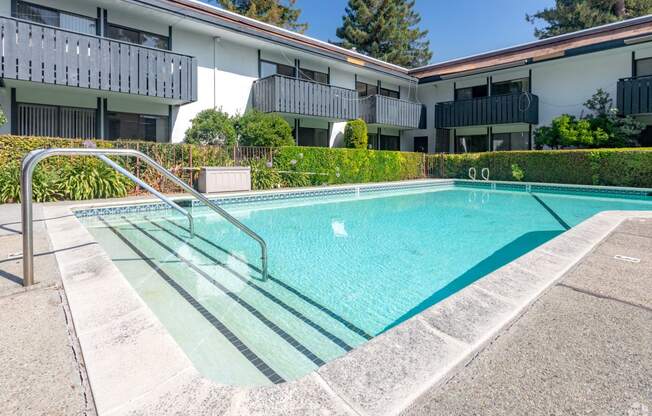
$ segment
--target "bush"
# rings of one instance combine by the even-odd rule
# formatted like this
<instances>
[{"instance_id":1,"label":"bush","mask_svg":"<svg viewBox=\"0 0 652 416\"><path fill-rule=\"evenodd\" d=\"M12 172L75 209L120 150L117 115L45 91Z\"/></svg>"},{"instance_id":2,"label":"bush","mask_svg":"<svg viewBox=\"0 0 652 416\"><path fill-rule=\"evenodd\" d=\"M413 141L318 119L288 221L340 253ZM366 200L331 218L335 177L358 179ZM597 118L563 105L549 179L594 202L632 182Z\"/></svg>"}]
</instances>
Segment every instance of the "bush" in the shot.
<instances>
[{"instance_id":1,"label":"bush","mask_svg":"<svg viewBox=\"0 0 652 416\"><path fill-rule=\"evenodd\" d=\"M282 182L281 176L279 174L276 169L272 168L271 163L269 167L266 161L262 159L250 161L251 173L252 189L257 190L261 190L277 188L281 186Z\"/></svg>"},{"instance_id":2,"label":"bush","mask_svg":"<svg viewBox=\"0 0 652 416\"><path fill-rule=\"evenodd\" d=\"M473 167L478 171L485 167L490 169L492 179L508 181L514 180L512 165L516 164L527 176L527 181L532 182L641 187L652 188L652 148L626 148L622 149L551 150L547 151L515 151L461 154L427 155L429 166L443 166L438 177L468 179L468 168Z\"/></svg>"},{"instance_id":3,"label":"bush","mask_svg":"<svg viewBox=\"0 0 652 416\"><path fill-rule=\"evenodd\" d=\"M513 179L517 181L522 181L525 175L523 169L517 164L515 163L511 165Z\"/></svg>"},{"instance_id":4,"label":"bush","mask_svg":"<svg viewBox=\"0 0 652 416\"><path fill-rule=\"evenodd\" d=\"M189 144L208 145L234 145L236 142L236 132L233 121L227 113L214 109L207 109L200 112L192 119L190 128L186 131L184 141Z\"/></svg>"},{"instance_id":5,"label":"bush","mask_svg":"<svg viewBox=\"0 0 652 416\"><path fill-rule=\"evenodd\" d=\"M618 116L618 110L612 106L613 101L605 91L600 89L583 105L592 113L579 119L572 115L564 114L552 120L551 125L539 127L535 132L537 148L545 146L552 148L570 147L585 148L612 148L636 145L637 139L646 125L629 116L623 117Z\"/></svg>"},{"instance_id":6,"label":"bush","mask_svg":"<svg viewBox=\"0 0 652 416\"><path fill-rule=\"evenodd\" d=\"M133 187L133 182L96 158L82 158L74 161L73 163L65 165L60 174L61 180L61 188L65 199L76 200L95 199L104 198L125 197Z\"/></svg>"},{"instance_id":7,"label":"bush","mask_svg":"<svg viewBox=\"0 0 652 416\"><path fill-rule=\"evenodd\" d=\"M345 147L349 148L360 149L367 149L368 143L368 136L367 125L365 121L361 119L355 119L347 122L345 127L344 134L344 139Z\"/></svg>"},{"instance_id":8,"label":"bush","mask_svg":"<svg viewBox=\"0 0 652 416\"><path fill-rule=\"evenodd\" d=\"M287 121L277 114L268 114L253 110L246 113L237 120L236 125L237 133L239 137L238 141L239 145L246 146L278 147L283 146L290 146L294 144L292 136L292 129Z\"/></svg>"},{"instance_id":9,"label":"bush","mask_svg":"<svg viewBox=\"0 0 652 416\"><path fill-rule=\"evenodd\" d=\"M54 172L41 168L37 167L33 174L32 187L33 200L37 202L50 202L59 200L62 196L62 187L59 178ZM20 164L13 163L0 170L0 203L20 202Z\"/></svg>"}]
</instances>

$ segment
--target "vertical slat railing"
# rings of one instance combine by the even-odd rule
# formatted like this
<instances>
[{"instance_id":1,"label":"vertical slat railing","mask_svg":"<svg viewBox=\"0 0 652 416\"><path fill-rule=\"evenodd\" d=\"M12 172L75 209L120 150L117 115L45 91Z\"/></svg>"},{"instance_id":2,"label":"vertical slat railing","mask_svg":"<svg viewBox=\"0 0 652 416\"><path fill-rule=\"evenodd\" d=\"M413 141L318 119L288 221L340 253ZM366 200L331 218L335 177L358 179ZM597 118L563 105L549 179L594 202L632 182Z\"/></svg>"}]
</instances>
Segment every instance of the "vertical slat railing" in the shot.
<instances>
[{"instance_id":1,"label":"vertical slat railing","mask_svg":"<svg viewBox=\"0 0 652 416\"><path fill-rule=\"evenodd\" d=\"M65 30L9 17L0 17L1 59L0 74L1 78L100 90L143 95L172 99L185 102L197 100L197 67L195 58L170 52Z\"/></svg>"}]
</instances>

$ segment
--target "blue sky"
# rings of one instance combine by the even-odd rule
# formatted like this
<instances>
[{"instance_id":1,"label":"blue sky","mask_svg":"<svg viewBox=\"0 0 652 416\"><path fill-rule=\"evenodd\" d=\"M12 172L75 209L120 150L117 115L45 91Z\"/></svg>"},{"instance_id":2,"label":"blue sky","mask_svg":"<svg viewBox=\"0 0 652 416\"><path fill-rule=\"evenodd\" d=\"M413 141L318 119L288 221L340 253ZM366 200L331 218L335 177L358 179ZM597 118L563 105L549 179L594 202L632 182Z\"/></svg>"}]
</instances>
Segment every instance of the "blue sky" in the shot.
<instances>
[{"instance_id":1,"label":"blue sky","mask_svg":"<svg viewBox=\"0 0 652 416\"><path fill-rule=\"evenodd\" d=\"M433 52L432 63L535 40L532 25L525 21L525 13L532 13L554 4L554 0L458 0L454 1L436 0L416 0L416 8L422 17L421 28L429 30L430 47ZM347 0L329 0L325 2L317 0L297 0L296 5L302 9L302 21L309 23L308 35L323 40L336 40L335 31L340 24Z\"/></svg>"}]
</instances>

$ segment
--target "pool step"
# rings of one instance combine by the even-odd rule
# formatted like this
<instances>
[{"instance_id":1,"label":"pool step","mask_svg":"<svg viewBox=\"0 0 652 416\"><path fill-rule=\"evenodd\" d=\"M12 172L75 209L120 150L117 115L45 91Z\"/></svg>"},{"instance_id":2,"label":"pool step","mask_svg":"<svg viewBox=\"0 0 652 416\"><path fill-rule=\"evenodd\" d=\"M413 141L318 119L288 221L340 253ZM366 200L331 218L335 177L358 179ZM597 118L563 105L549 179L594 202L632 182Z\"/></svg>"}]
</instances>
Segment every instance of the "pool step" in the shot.
<instances>
[{"instance_id":1,"label":"pool step","mask_svg":"<svg viewBox=\"0 0 652 416\"><path fill-rule=\"evenodd\" d=\"M120 250L112 251L112 256L127 278L178 340L192 359L201 363L208 376L234 384L262 384L295 378L342 354L371 337L366 333L273 276L265 282L261 282L256 267L200 235L191 239L181 224L158 218L150 220L144 217L137 220L111 217L104 219L106 227L91 230L103 245L120 246ZM180 316L192 316L192 322L201 321L200 328L184 328L183 323L166 309L168 301L181 311ZM265 376L265 380L251 374L252 367ZM233 360L234 350L240 353L239 359ZM235 375L243 367L247 369L242 375ZM230 353L221 357L223 349ZM216 357L209 363L207 356Z\"/></svg>"}]
</instances>

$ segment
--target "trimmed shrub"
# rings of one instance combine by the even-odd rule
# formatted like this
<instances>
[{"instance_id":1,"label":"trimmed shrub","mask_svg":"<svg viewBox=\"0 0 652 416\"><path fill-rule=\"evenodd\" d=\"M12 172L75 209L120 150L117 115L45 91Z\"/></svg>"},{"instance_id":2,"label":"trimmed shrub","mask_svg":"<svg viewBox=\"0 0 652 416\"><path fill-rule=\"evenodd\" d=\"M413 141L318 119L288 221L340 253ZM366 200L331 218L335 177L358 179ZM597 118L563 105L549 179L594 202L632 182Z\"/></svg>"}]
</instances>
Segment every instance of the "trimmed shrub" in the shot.
<instances>
[{"instance_id":1,"label":"trimmed shrub","mask_svg":"<svg viewBox=\"0 0 652 416\"><path fill-rule=\"evenodd\" d=\"M345 147L349 148L358 149L367 149L368 145L368 134L367 125L365 121L361 119L355 119L347 122L345 127L344 134L344 139Z\"/></svg>"},{"instance_id":2,"label":"trimmed shrub","mask_svg":"<svg viewBox=\"0 0 652 416\"><path fill-rule=\"evenodd\" d=\"M423 177L423 155L419 153L411 153L392 151L371 151L362 149L320 148L311 148L292 146L279 148L274 157L274 167L281 171L293 171L304 172L312 185L374 182L399 180L419 178Z\"/></svg>"},{"instance_id":3,"label":"trimmed shrub","mask_svg":"<svg viewBox=\"0 0 652 416\"><path fill-rule=\"evenodd\" d=\"M624 148L616 149L552 150L548 151L517 151L459 154L427 155L429 166L436 166L437 175L446 178L468 178L468 169L473 166L478 172L486 166L490 169L492 179L508 181L514 180L512 165L516 164L523 172L523 180L530 182L539 182L596 185L644 187L652 188L652 148Z\"/></svg>"},{"instance_id":4,"label":"trimmed shrub","mask_svg":"<svg viewBox=\"0 0 652 416\"><path fill-rule=\"evenodd\" d=\"M271 147L290 146L294 144L292 136L292 129L287 121L277 114L269 114L260 112L255 110L251 110L239 118L236 123L236 129L239 137L238 144L242 146L252 146Z\"/></svg>"},{"instance_id":5,"label":"trimmed shrub","mask_svg":"<svg viewBox=\"0 0 652 416\"><path fill-rule=\"evenodd\" d=\"M212 109L207 109L198 113L191 121L191 126L185 133L184 142L190 144L209 145L225 145L230 146L236 144L236 132L232 118L226 113L220 110Z\"/></svg>"}]
</instances>

